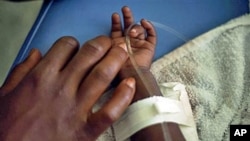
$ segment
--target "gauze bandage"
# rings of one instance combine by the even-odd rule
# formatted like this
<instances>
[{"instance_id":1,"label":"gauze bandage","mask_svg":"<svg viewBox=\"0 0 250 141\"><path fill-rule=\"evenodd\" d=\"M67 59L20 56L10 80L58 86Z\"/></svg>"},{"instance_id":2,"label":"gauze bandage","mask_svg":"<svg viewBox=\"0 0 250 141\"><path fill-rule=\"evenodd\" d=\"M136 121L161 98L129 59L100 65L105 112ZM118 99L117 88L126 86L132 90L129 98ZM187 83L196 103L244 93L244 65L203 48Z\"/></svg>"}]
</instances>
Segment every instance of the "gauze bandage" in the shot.
<instances>
[{"instance_id":1,"label":"gauze bandage","mask_svg":"<svg viewBox=\"0 0 250 141\"><path fill-rule=\"evenodd\" d=\"M115 134L116 139L117 141L121 141L126 139L138 131L151 125L157 124L165 122L173 122L189 126L187 117L180 101L174 100L164 97L157 96L153 96L139 101L133 104L128 108L124 114L113 126Z\"/></svg>"}]
</instances>

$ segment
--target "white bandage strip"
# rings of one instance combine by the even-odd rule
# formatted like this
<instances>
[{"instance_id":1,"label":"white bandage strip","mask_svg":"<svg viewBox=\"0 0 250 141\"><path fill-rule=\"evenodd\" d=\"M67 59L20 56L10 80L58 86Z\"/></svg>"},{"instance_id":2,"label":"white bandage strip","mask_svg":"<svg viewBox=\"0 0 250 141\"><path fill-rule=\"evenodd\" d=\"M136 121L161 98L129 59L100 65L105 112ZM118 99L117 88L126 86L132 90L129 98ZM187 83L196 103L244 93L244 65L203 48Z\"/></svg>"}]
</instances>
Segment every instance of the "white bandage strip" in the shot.
<instances>
[{"instance_id":1,"label":"white bandage strip","mask_svg":"<svg viewBox=\"0 0 250 141\"><path fill-rule=\"evenodd\" d=\"M126 111L123 115L113 126L115 134L116 139L117 141L121 141L125 140L138 131L142 129L151 125L158 124L165 122L174 122L179 124L184 125L190 126L182 104L180 101L171 99L169 98L158 96L153 96L155 97L150 97L139 101L131 105Z\"/></svg>"}]
</instances>

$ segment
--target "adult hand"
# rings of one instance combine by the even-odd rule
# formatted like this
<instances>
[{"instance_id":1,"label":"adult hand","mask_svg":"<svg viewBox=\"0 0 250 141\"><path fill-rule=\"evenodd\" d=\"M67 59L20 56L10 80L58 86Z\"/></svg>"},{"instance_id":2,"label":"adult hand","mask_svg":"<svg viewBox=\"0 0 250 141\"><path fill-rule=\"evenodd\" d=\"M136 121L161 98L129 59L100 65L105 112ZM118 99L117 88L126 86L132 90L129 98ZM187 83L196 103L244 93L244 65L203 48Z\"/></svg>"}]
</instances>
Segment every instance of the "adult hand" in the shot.
<instances>
[{"instance_id":1,"label":"adult hand","mask_svg":"<svg viewBox=\"0 0 250 141\"><path fill-rule=\"evenodd\" d=\"M100 36L85 43L82 48L78 49L78 43L73 37L63 37L56 41L52 47L43 58L38 50L33 50L25 61L16 67L9 76L4 84L0 89L0 141L7 141L80 141L78 140L90 141L94 140L107 128L118 119L130 103L133 97L135 90L135 80L132 78L127 78L122 81L115 90L111 99L98 111L94 113L91 111L93 106L119 71L128 58L125 48L114 46L111 47L111 42L110 38L104 36Z\"/></svg>"}]
</instances>

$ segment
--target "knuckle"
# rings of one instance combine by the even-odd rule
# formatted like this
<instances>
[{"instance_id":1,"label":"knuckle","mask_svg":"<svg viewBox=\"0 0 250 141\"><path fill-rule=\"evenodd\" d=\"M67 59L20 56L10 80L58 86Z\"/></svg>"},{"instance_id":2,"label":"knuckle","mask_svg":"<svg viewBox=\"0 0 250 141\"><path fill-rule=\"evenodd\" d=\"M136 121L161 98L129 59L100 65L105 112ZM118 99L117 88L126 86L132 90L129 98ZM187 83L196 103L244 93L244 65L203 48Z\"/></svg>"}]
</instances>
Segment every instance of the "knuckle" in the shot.
<instances>
[{"instance_id":1,"label":"knuckle","mask_svg":"<svg viewBox=\"0 0 250 141\"><path fill-rule=\"evenodd\" d=\"M122 62L122 63L126 61L127 59L127 54L123 52L119 54L118 55L119 60L120 58L120 62Z\"/></svg>"},{"instance_id":2,"label":"knuckle","mask_svg":"<svg viewBox=\"0 0 250 141\"><path fill-rule=\"evenodd\" d=\"M84 51L86 51L86 55L87 54L98 56L98 55L106 53L107 51L111 46L111 39L109 37L102 35L100 36L99 36L94 39L90 40L85 43L83 47L87 50Z\"/></svg>"},{"instance_id":3,"label":"knuckle","mask_svg":"<svg viewBox=\"0 0 250 141\"><path fill-rule=\"evenodd\" d=\"M51 73L49 74L46 72L35 69L27 76L27 81L25 82L27 82L35 88L37 88L41 87L45 85L47 85L49 84L47 83L52 81L54 77L49 77L47 76L51 76L55 75Z\"/></svg>"},{"instance_id":4,"label":"knuckle","mask_svg":"<svg viewBox=\"0 0 250 141\"><path fill-rule=\"evenodd\" d=\"M86 46L84 46L86 50L85 49L85 53L91 56L95 56L96 57L100 56L100 53L101 55L104 51L103 47L98 43L94 41L90 40L92 41L88 41L85 45Z\"/></svg>"},{"instance_id":5,"label":"knuckle","mask_svg":"<svg viewBox=\"0 0 250 141\"><path fill-rule=\"evenodd\" d=\"M102 117L104 121L102 122L110 123L111 124L117 120L118 118L118 116L115 111L114 113L112 110L106 111L108 110L104 111L103 115L102 116Z\"/></svg>"},{"instance_id":6,"label":"knuckle","mask_svg":"<svg viewBox=\"0 0 250 141\"><path fill-rule=\"evenodd\" d=\"M134 93L133 92L132 88L128 87L127 88L126 90L128 91L124 93L126 94L123 95L121 104L124 106L128 107L132 100L134 95L130 93Z\"/></svg>"},{"instance_id":7,"label":"knuckle","mask_svg":"<svg viewBox=\"0 0 250 141\"><path fill-rule=\"evenodd\" d=\"M42 83L42 80L43 74L40 73L36 71L35 71L31 73L28 78L30 82L31 80L32 83L31 84L38 86Z\"/></svg>"},{"instance_id":8,"label":"knuckle","mask_svg":"<svg viewBox=\"0 0 250 141\"><path fill-rule=\"evenodd\" d=\"M111 56L115 59L112 60L122 62L126 61L128 56L127 51L126 45L125 47L124 44L118 44L117 46L119 47L116 47L112 48L111 52Z\"/></svg>"},{"instance_id":9,"label":"knuckle","mask_svg":"<svg viewBox=\"0 0 250 141\"><path fill-rule=\"evenodd\" d=\"M104 67L101 66L97 68L94 70L94 75L95 79L99 80L103 82L110 82L112 79L115 72L114 68L109 66L106 66Z\"/></svg>"}]
</instances>

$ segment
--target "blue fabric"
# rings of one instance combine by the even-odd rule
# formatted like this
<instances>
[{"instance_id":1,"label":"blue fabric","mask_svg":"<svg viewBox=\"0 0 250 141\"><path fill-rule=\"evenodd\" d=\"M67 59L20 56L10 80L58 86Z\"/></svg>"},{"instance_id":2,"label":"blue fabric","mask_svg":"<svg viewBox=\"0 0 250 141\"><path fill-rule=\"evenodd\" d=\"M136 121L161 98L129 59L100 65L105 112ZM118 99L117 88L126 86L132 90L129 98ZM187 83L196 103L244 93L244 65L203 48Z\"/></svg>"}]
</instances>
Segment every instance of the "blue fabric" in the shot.
<instances>
[{"instance_id":1,"label":"blue fabric","mask_svg":"<svg viewBox=\"0 0 250 141\"><path fill-rule=\"evenodd\" d=\"M248 0L108 0L93 0L89 1L83 0L52 0L44 2L44 3L39 15L32 29L26 39L13 65L14 66L22 61L27 55L31 48L39 48L44 55L51 46L55 40L62 36L73 36L77 38L81 44L94 37L100 35L109 35L111 24L111 15L113 12L117 12L121 14L121 7L125 5L129 6L132 9L136 22L143 18L164 24L172 28L188 39L191 39L215 27L220 25L233 18L243 15L249 11L248 4ZM156 59L173 50L184 43L184 41L178 38L170 32L167 32L157 27L158 37L158 41L155 59Z\"/></svg>"}]
</instances>

